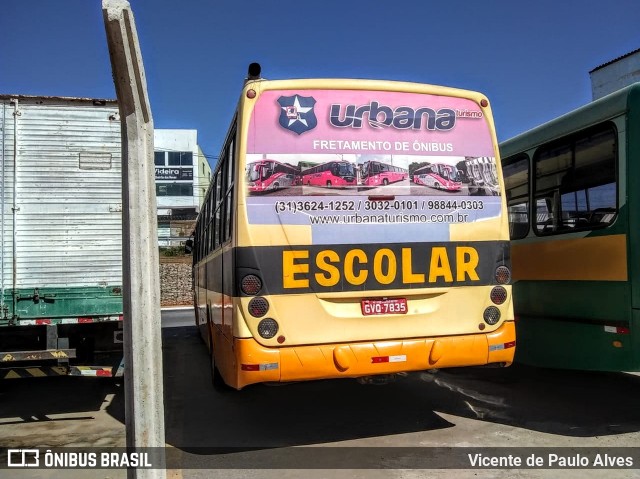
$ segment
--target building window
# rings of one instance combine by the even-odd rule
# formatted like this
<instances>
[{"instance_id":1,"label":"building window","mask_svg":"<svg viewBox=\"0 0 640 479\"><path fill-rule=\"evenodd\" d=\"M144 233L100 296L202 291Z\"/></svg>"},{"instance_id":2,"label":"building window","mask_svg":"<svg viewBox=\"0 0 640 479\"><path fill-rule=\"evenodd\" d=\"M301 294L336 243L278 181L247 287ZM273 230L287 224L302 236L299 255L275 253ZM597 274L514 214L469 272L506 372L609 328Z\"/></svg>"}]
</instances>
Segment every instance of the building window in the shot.
<instances>
[{"instance_id":1,"label":"building window","mask_svg":"<svg viewBox=\"0 0 640 479\"><path fill-rule=\"evenodd\" d=\"M192 166L193 164L193 153L191 152L181 152L180 155L181 160L180 158L181 163L180 164L184 166Z\"/></svg>"},{"instance_id":2,"label":"building window","mask_svg":"<svg viewBox=\"0 0 640 479\"><path fill-rule=\"evenodd\" d=\"M168 166L193 166L193 152L176 152L172 151L168 153Z\"/></svg>"},{"instance_id":3,"label":"building window","mask_svg":"<svg viewBox=\"0 0 640 479\"><path fill-rule=\"evenodd\" d=\"M193 196L193 185L189 183L175 183L171 184L156 184L156 196Z\"/></svg>"},{"instance_id":4,"label":"building window","mask_svg":"<svg viewBox=\"0 0 640 479\"><path fill-rule=\"evenodd\" d=\"M178 166L181 164L180 161L180 152L168 152L168 165L171 166Z\"/></svg>"},{"instance_id":5,"label":"building window","mask_svg":"<svg viewBox=\"0 0 640 479\"><path fill-rule=\"evenodd\" d=\"M154 164L157 166L165 166L165 152L161 151L156 151L158 152L154 152Z\"/></svg>"}]
</instances>

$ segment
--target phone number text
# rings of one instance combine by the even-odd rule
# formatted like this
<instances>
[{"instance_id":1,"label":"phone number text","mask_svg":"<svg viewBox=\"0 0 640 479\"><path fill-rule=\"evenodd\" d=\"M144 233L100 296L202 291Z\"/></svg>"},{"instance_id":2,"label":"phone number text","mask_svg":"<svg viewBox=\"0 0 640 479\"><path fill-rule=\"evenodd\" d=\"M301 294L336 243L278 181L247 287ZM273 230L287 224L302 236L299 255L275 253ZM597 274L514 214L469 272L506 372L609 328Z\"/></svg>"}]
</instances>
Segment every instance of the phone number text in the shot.
<instances>
[{"instance_id":1,"label":"phone number text","mask_svg":"<svg viewBox=\"0 0 640 479\"><path fill-rule=\"evenodd\" d=\"M422 210L480 210L484 209L484 204L482 201L470 200L400 200L364 201L346 200L314 201L310 200L308 201L278 201L274 203L275 213L281 213L288 212L292 213L322 211L377 211L400 210L404 211L411 210L417 211Z\"/></svg>"}]
</instances>

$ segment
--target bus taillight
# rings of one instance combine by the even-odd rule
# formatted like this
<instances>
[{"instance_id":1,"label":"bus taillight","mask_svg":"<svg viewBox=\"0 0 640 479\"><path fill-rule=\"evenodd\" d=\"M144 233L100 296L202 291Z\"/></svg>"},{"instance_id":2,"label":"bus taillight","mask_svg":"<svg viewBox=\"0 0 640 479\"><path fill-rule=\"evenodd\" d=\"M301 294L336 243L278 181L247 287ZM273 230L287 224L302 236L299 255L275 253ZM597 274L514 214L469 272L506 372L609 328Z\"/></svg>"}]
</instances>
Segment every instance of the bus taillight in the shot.
<instances>
[{"instance_id":1,"label":"bus taillight","mask_svg":"<svg viewBox=\"0 0 640 479\"><path fill-rule=\"evenodd\" d=\"M277 333L279 328L278 324L275 320L270 318L267 318L260 321L258 325L258 332L261 337L265 339L270 339L274 337Z\"/></svg>"},{"instance_id":2,"label":"bus taillight","mask_svg":"<svg viewBox=\"0 0 640 479\"><path fill-rule=\"evenodd\" d=\"M274 363L252 364L247 364L243 363L241 366L241 371L262 371L277 370L279 365L278 363Z\"/></svg>"},{"instance_id":3,"label":"bus taillight","mask_svg":"<svg viewBox=\"0 0 640 479\"><path fill-rule=\"evenodd\" d=\"M507 298L507 292L505 288L501 286L496 286L491 290L490 297L491 301L495 304L499 305L504 303Z\"/></svg>"},{"instance_id":4,"label":"bus taillight","mask_svg":"<svg viewBox=\"0 0 640 479\"><path fill-rule=\"evenodd\" d=\"M604 325L604 331L609 333L622 334L630 334L630 328L626 327L621 327Z\"/></svg>"},{"instance_id":5,"label":"bus taillight","mask_svg":"<svg viewBox=\"0 0 640 479\"><path fill-rule=\"evenodd\" d=\"M252 274L250 274L243 277L241 283L241 289L244 294L249 295L256 295L260 291L262 287L262 283L261 279L257 276Z\"/></svg>"},{"instance_id":6,"label":"bus taillight","mask_svg":"<svg viewBox=\"0 0 640 479\"><path fill-rule=\"evenodd\" d=\"M241 370L246 371L260 371L260 365L258 364L242 364L241 366Z\"/></svg>"},{"instance_id":7,"label":"bus taillight","mask_svg":"<svg viewBox=\"0 0 640 479\"><path fill-rule=\"evenodd\" d=\"M499 284L506 284L510 282L511 278L511 273L509 269L505 266L500 266L496 269L495 276L496 279Z\"/></svg>"},{"instance_id":8,"label":"bus taillight","mask_svg":"<svg viewBox=\"0 0 640 479\"><path fill-rule=\"evenodd\" d=\"M259 297L255 297L250 300L248 308L251 315L257 318L264 316L268 312L269 308L269 303L265 298Z\"/></svg>"},{"instance_id":9,"label":"bus taillight","mask_svg":"<svg viewBox=\"0 0 640 479\"><path fill-rule=\"evenodd\" d=\"M497 351L512 348L516 346L516 341L511 341L506 343L500 344L490 345L489 347L489 351Z\"/></svg>"},{"instance_id":10,"label":"bus taillight","mask_svg":"<svg viewBox=\"0 0 640 479\"><path fill-rule=\"evenodd\" d=\"M495 325L499 320L501 315L499 309L494 306L489 306L484 310L483 318L486 323L490 325Z\"/></svg>"}]
</instances>

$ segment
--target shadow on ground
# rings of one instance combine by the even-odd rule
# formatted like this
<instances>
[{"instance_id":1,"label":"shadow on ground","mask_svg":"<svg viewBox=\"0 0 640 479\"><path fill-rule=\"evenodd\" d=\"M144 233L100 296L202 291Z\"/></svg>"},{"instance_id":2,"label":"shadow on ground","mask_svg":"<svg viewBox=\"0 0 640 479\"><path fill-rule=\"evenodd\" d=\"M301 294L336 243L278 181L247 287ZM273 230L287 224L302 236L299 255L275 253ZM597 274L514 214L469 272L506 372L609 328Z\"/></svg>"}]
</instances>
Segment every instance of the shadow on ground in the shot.
<instances>
[{"instance_id":1,"label":"shadow on ground","mask_svg":"<svg viewBox=\"0 0 640 479\"><path fill-rule=\"evenodd\" d=\"M503 369L473 369L443 370L436 373L414 373L383 386L360 385L354 380L317 381L274 387L259 385L250 386L239 392L217 393L211 386L207 352L194 327L164 329L165 394L167 421L167 443L184 450L207 447L269 448L316 444L432 430L455 426L438 413L493 422L541 432L576 437L590 437L640 431L640 410L635 402L640 395L640 377L621 373L600 373L542 369L520 366Z\"/></svg>"},{"instance_id":2,"label":"shadow on ground","mask_svg":"<svg viewBox=\"0 0 640 479\"><path fill-rule=\"evenodd\" d=\"M163 329L164 384L167 444L184 451L206 448L270 449L358 440L358 445L397 445L391 436L444 429L455 426L456 418L468 418L566 437L587 438L640 431L640 409L636 406L640 391L640 376L622 373L605 373L542 369L520 366L504 369L473 369L443 370L436 373L413 373L384 386L360 385L354 380L315 381L274 387L255 385L238 392L218 393L211 387L208 356L194 326ZM84 443L90 430L93 442L108 434L112 445L124 439L124 387L110 379L64 377L2 381L0 385L0 444L34 445L36 423L45 424L45 431L57 431L56 442L47 437L48 446Z\"/></svg>"},{"instance_id":3,"label":"shadow on ground","mask_svg":"<svg viewBox=\"0 0 640 479\"><path fill-rule=\"evenodd\" d=\"M122 384L110 378L94 378L66 377L21 378L0 381L0 425L16 423L47 421L51 422L72 420L91 419L102 409L107 409L112 416L119 421L124 423L124 400Z\"/></svg>"}]
</instances>

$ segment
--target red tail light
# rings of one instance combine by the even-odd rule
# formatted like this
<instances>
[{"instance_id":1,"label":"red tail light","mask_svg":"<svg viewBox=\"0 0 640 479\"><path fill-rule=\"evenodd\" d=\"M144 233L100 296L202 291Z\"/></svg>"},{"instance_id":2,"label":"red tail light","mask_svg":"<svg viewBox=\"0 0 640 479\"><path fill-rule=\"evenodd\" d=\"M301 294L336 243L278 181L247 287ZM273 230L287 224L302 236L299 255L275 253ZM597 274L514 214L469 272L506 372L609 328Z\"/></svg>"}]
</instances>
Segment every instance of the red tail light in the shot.
<instances>
[{"instance_id":1,"label":"red tail light","mask_svg":"<svg viewBox=\"0 0 640 479\"><path fill-rule=\"evenodd\" d=\"M264 316L268 312L269 308L269 303L265 298L259 297L255 297L250 300L248 308L251 315L257 318Z\"/></svg>"},{"instance_id":2,"label":"red tail light","mask_svg":"<svg viewBox=\"0 0 640 479\"><path fill-rule=\"evenodd\" d=\"M254 295L258 294L262 287L262 283L261 279L257 276L252 274L250 274L243 277L241 283L241 289L244 294L249 295Z\"/></svg>"},{"instance_id":3,"label":"red tail light","mask_svg":"<svg viewBox=\"0 0 640 479\"><path fill-rule=\"evenodd\" d=\"M491 290L490 297L491 301L495 304L499 304L498 305L502 304L506 301L507 297L507 292L505 288L501 286L496 286Z\"/></svg>"},{"instance_id":4,"label":"red tail light","mask_svg":"<svg viewBox=\"0 0 640 479\"><path fill-rule=\"evenodd\" d=\"M496 281L500 284L506 284L510 282L511 278L511 273L509 269L505 266L500 266L496 269L495 274Z\"/></svg>"}]
</instances>

